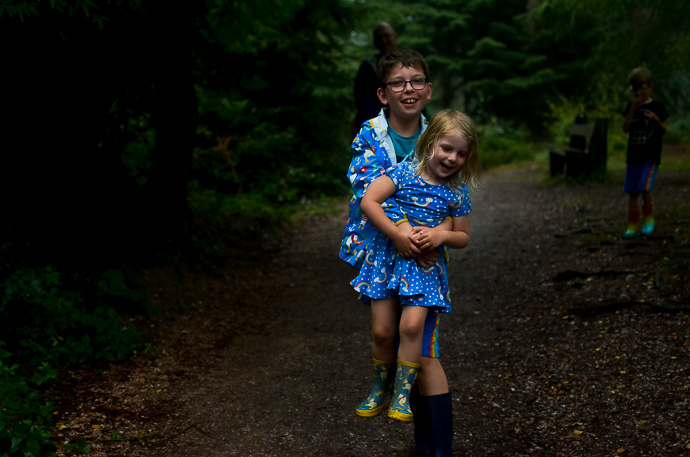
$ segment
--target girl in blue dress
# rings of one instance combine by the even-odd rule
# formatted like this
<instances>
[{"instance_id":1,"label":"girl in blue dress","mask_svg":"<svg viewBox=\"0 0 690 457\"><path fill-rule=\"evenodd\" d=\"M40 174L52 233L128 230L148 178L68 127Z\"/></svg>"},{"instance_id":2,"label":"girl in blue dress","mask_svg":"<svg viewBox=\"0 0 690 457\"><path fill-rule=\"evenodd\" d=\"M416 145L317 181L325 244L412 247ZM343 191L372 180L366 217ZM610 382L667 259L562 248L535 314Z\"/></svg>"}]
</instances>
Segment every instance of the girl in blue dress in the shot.
<instances>
[{"instance_id":1,"label":"girl in blue dress","mask_svg":"<svg viewBox=\"0 0 690 457\"><path fill-rule=\"evenodd\" d=\"M457 110L443 110L434 117L415 148L415 162L401 162L371 183L361 203L361 208L375 228L366 258L359 275L350 283L371 304L375 385L370 396L358 407L357 414L364 416L375 416L390 402L388 417L407 422L414 420L410 406L410 394L416 379L419 391L414 408L415 435L418 449L423 455L443 456L451 455L452 429L452 405L447 380L438 358L438 313L451 313L451 302L447 277L447 263L443 255L432 268L421 268L412 256L414 249L464 248L469 242L469 213L472 209L465 182L475 186L481 169L477 153L477 133L472 119ZM392 196L413 228L408 235L403 234L387 216L380 205ZM453 220L451 230L429 230L449 218ZM432 341L424 341L424 333L432 335ZM395 338L399 334L399 346L396 355ZM433 332L425 331L425 326L434 325ZM394 377L390 367L397 367Z\"/></svg>"}]
</instances>

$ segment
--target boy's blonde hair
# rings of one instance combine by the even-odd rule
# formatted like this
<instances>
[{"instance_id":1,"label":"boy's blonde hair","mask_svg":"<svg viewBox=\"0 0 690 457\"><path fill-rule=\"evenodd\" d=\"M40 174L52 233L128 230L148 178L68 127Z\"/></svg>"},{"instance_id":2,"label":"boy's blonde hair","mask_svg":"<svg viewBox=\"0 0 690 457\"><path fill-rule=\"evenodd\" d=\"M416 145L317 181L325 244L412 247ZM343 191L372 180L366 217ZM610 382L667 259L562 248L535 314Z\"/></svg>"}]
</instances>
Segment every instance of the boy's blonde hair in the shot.
<instances>
[{"instance_id":1,"label":"boy's blonde hair","mask_svg":"<svg viewBox=\"0 0 690 457\"><path fill-rule=\"evenodd\" d=\"M457 173L449 177L444 184L454 190L458 187L468 183L476 189L478 185L478 179L481 174L481 165L478 155L478 134L473 120L467 115L459 111L451 109L445 109L436 114L419 140L415 148L415 156L418 161L417 174L421 173L426 167L434 155L434 146L442 137L455 130L460 130L467 142L469 152L464 165Z\"/></svg>"},{"instance_id":2,"label":"boy's blonde hair","mask_svg":"<svg viewBox=\"0 0 690 457\"><path fill-rule=\"evenodd\" d=\"M631 71L628 78L631 85L640 84L646 84L648 85L652 83L652 75L651 71L647 68L643 67L637 67Z\"/></svg>"}]
</instances>

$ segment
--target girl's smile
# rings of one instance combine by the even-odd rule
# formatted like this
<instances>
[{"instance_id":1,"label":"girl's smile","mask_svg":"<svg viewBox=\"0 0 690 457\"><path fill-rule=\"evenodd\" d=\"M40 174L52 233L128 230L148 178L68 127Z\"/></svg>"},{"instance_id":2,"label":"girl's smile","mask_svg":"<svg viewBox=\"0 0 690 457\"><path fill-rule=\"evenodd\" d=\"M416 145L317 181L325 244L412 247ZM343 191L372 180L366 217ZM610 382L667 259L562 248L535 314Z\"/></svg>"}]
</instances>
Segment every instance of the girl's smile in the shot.
<instances>
[{"instance_id":1,"label":"girl's smile","mask_svg":"<svg viewBox=\"0 0 690 457\"><path fill-rule=\"evenodd\" d=\"M469 154L469 149L467 141L463 134L458 129L450 132L437 141L433 148L433 155L426 168L421 174L422 178L432 184L442 184L461 170L464 165Z\"/></svg>"}]
</instances>

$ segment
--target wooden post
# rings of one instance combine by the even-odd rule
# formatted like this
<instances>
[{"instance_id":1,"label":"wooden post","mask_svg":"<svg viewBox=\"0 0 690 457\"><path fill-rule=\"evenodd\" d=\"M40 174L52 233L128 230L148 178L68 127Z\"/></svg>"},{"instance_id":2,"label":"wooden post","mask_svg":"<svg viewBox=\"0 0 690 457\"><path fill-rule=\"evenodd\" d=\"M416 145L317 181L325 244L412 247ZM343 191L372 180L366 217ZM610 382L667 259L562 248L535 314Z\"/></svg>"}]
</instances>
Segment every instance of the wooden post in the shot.
<instances>
[{"instance_id":1,"label":"wooden post","mask_svg":"<svg viewBox=\"0 0 690 457\"><path fill-rule=\"evenodd\" d=\"M602 176L606 173L607 167L607 141L608 119L596 119L594 125L594 131L591 140L589 149L590 159L590 166L589 175Z\"/></svg>"}]
</instances>

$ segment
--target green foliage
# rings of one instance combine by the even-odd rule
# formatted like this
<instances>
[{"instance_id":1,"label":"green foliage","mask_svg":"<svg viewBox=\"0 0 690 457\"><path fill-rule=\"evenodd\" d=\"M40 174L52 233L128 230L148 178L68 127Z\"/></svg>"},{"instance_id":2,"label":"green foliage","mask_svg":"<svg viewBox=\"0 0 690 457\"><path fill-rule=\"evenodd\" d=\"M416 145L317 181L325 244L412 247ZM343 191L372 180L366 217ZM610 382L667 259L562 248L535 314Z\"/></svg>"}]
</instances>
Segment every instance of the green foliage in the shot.
<instances>
[{"instance_id":1,"label":"green foliage","mask_svg":"<svg viewBox=\"0 0 690 457\"><path fill-rule=\"evenodd\" d=\"M123 150L121 160L127 171L127 175L136 182L139 186L143 186L149 181L152 162L152 151L155 147L156 135L156 131L148 126L150 114L145 113L137 119L129 119L126 126L121 126L121 133L130 135L134 139L127 143Z\"/></svg>"},{"instance_id":2,"label":"green foliage","mask_svg":"<svg viewBox=\"0 0 690 457\"><path fill-rule=\"evenodd\" d=\"M686 19L690 16L690 3L682 0L611 0L603 2L595 0L544 0L537 3L529 18L541 29L548 32L556 43L577 43L581 34L587 34L590 47L584 57L583 68L570 78L586 82L589 101L593 102L611 97L611 92L624 93L627 88L627 76L631 69L638 66L646 66L652 70L656 84L655 90L671 108L671 112L686 112L689 107L686 91L690 70L686 56L690 53L690 30Z\"/></svg>"},{"instance_id":3,"label":"green foliage","mask_svg":"<svg viewBox=\"0 0 690 457\"><path fill-rule=\"evenodd\" d=\"M51 440L52 436L47 429L52 416L52 404L43 400L38 390L30 386L28 381L17 373L20 366L9 361L14 357L11 353L2 349L0 340L0 457L20 456L52 457L55 447Z\"/></svg>"},{"instance_id":4,"label":"green foliage","mask_svg":"<svg viewBox=\"0 0 690 457\"><path fill-rule=\"evenodd\" d=\"M241 10L239 15L248 14L240 30L253 29L246 49L238 49L236 31L227 23L239 21L235 16L209 19L210 28L205 32L211 43L216 42L231 53L236 71L220 72L202 67L209 77L205 84L195 86L200 105L201 123L198 132L204 143L195 149L192 174L193 187L201 192L190 196L192 200L208 201L209 191L229 197L218 196L219 200L246 202L245 195L256 195L250 201L279 206L331 195L341 195L347 191L347 183L343 176L349 159L347 144L348 123L342 121L342 112L353 112L350 95L355 66L343 54L350 28L353 6L333 0L328 2L296 1L286 3L280 12L270 7L272 17L260 19L250 11ZM254 13L264 8L260 5L249 2ZM205 203L192 203L198 208ZM213 15L222 13L213 9Z\"/></svg>"},{"instance_id":5,"label":"green foliage","mask_svg":"<svg viewBox=\"0 0 690 457\"><path fill-rule=\"evenodd\" d=\"M686 116L675 120L671 123L669 123L667 132L664 136L664 141L667 143L676 145L685 144L690 144L690 116Z\"/></svg>"},{"instance_id":6,"label":"green foliage","mask_svg":"<svg viewBox=\"0 0 690 457\"><path fill-rule=\"evenodd\" d=\"M0 19L4 14L11 18L17 17L23 22L26 17L40 15L42 10L44 11L49 7L67 15L72 16L76 14L82 14L95 23L102 29L108 18L98 13L99 7L96 3L101 3L100 6L104 6L105 2L96 2L89 0L73 0L69 1L61 0L50 0L50 2L42 2L38 0L12 1L5 0L0 5ZM129 0L127 3L134 7L138 7L141 3L140 0ZM118 0L117 2L118 6L126 1Z\"/></svg>"},{"instance_id":7,"label":"green foliage","mask_svg":"<svg viewBox=\"0 0 690 457\"><path fill-rule=\"evenodd\" d=\"M136 344L139 334L135 329L124 326L116 308L109 305L119 303L129 303L133 300L143 301L140 292L132 292L124 286L124 279L121 273L112 270L105 273L98 290L91 299L95 301L87 304L81 294L70 290L65 290L59 280L59 274L50 267L39 269L30 268L15 270L3 283L4 292L0 304L0 314L5 322L12 324L3 337L11 351L19 354L25 367L38 367L47 362L50 366L82 363L88 359L101 359L112 360L129 352ZM44 375L40 370L34 372L32 379L38 386L52 377L52 372Z\"/></svg>"},{"instance_id":8,"label":"green foliage","mask_svg":"<svg viewBox=\"0 0 690 457\"><path fill-rule=\"evenodd\" d=\"M480 137L479 155L481 160L482 166L485 170L496 168L502 165L519 163L534 160L535 156L535 152L534 148L526 139L524 134L513 132L514 133L498 136Z\"/></svg>"},{"instance_id":9,"label":"green foliage","mask_svg":"<svg viewBox=\"0 0 690 457\"><path fill-rule=\"evenodd\" d=\"M11 245L4 245L0 251L0 274L2 294L0 298L0 322L2 326L0 345L0 442L1 456L26 456L47 457L53 455L54 448L48 428L52 415L52 404L44 398L43 390L47 382L57 377L57 367L69 366L95 360L111 361L128 353L139 344L140 335L137 330L126 325L119 313L126 311L139 312L147 307L143 290L134 271L128 268L112 269L104 272L101 281L79 285L81 292L76 292L77 284L66 286L61 279L61 275L50 266L41 268L26 266L16 259Z\"/></svg>"}]
</instances>

